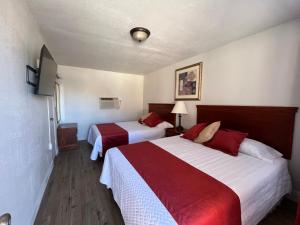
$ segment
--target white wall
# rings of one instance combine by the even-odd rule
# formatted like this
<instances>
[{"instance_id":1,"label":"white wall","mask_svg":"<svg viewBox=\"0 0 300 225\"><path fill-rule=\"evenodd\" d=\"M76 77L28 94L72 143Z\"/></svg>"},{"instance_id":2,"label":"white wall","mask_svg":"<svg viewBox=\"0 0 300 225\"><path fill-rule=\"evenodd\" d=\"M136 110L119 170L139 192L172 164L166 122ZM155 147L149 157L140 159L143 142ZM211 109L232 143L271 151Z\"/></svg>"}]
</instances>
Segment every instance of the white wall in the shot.
<instances>
[{"instance_id":1,"label":"white wall","mask_svg":"<svg viewBox=\"0 0 300 225\"><path fill-rule=\"evenodd\" d=\"M17 225L28 225L33 224L44 190L46 186L48 177L52 169L52 152L48 150L48 129L47 98L32 95L32 88L25 83L25 64L35 65L36 58L38 58L43 41L36 24L33 20L24 1L18 0L0 0L0 6L0 108L0 177L1 181L0 190L0 215L6 212L12 213L12 224Z\"/></svg>"},{"instance_id":2,"label":"white wall","mask_svg":"<svg viewBox=\"0 0 300 225\"><path fill-rule=\"evenodd\" d=\"M139 75L117 73L113 72L90 69L64 66L59 66L59 74L62 78L61 82L62 86L62 98L63 102L62 111L62 122L78 122L78 137L81 141L87 138L88 130L91 124L100 123L121 121L136 120L143 110L143 83L144 77ZM109 109L104 110L99 108L99 97L118 97L122 100L120 109Z\"/></svg>"},{"instance_id":3,"label":"white wall","mask_svg":"<svg viewBox=\"0 0 300 225\"><path fill-rule=\"evenodd\" d=\"M174 102L174 73L175 69L202 61L204 63L203 72L203 83L202 100L186 102L188 107L189 115L183 116L183 126L188 127L196 123L196 104L241 105L263 105L286 106L300 106L300 19L299 19L231 43L203 54L185 60L146 75L144 81L144 110L147 111L147 103L152 102ZM294 144L293 158L290 164L295 189L300 191L300 166L299 162L300 154L300 111L297 116Z\"/></svg>"}]
</instances>

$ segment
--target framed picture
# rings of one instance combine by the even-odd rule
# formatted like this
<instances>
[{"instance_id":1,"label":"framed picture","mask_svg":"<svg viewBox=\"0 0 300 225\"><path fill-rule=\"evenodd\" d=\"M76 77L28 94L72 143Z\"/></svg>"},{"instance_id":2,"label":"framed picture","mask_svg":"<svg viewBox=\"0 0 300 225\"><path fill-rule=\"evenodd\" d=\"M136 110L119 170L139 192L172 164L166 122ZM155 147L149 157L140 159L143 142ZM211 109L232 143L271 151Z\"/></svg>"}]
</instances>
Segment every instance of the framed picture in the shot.
<instances>
[{"instance_id":1,"label":"framed picture","mask_svg":"<svg viewBox=\"0 0 300 225\"><path fill-rule=\"evenodd\" d=\"M175 70L175 100L200 100L201 98L202 76L202 67L203 63L202 62L195 64Z\"/></svg>"}]
</instances>

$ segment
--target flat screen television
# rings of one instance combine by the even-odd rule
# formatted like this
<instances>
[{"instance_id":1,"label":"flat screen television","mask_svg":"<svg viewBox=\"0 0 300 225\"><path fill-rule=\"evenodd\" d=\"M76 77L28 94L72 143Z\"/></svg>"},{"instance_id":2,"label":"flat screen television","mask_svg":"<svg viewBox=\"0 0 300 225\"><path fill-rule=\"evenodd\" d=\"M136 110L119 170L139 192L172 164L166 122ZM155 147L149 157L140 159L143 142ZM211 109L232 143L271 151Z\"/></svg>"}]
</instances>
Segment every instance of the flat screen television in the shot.
<instances>
[{"instance_id":1,"label":"flat screen television","mask_svg":"<svg viewBox=\"0 0 300 225\"><path fill-rule=\"evenodd\" d=\"M52 96L54 95L55 89L55 84L57 72L57 64L54 59L45 45L42 46L41 52L38 71L37 82L35 90L35 94L39 95Z\"/></svg>"}]
</instances>

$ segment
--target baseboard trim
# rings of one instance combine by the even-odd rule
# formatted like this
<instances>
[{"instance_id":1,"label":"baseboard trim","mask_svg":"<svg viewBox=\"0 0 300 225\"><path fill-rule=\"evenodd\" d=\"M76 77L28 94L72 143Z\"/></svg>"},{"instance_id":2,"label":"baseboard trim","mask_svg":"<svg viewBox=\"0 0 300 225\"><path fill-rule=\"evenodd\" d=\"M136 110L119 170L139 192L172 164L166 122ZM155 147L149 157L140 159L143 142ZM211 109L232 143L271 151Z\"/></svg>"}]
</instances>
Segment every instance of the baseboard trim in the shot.
<instances>
[{"instance_id":1,"label":"baseboard trim","mask_svg":"<svg viewBox=\"0 0 300 225\"><path fill-rule=\"evenodd\" d=\"M29 224L33 225L35 221L38 211L40 207L40 205L42 201L44 194L45 191L51 174L54 166L54 161L53 159L49 167L48 168L46 175L43 182L42 181L41 189L38 195L37 199L35 203L35 207L34 211L31 221L31 223Z\"/></svg>"}]
</instances>

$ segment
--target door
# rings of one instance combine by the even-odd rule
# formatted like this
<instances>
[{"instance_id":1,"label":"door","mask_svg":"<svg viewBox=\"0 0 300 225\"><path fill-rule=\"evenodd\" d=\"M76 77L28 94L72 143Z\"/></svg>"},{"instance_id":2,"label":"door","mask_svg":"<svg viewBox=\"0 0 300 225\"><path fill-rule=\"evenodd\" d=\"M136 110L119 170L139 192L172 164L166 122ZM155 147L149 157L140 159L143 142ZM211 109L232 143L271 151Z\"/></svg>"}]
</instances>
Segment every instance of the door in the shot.
<instances>
[{"instance_id":1,"label":"door","mask_svg":"<svg viewBox=\"0 0 300 225\"><path fill-rule=\"evenodd\" d=\"M48 114L49 138L49 151L50 149L53 153L53 158L58 154L57 139L56 131L57 127L55 107L55 101L54 97L48 97L47 100L48 110Z\"/></svg>"}]
</instances>

